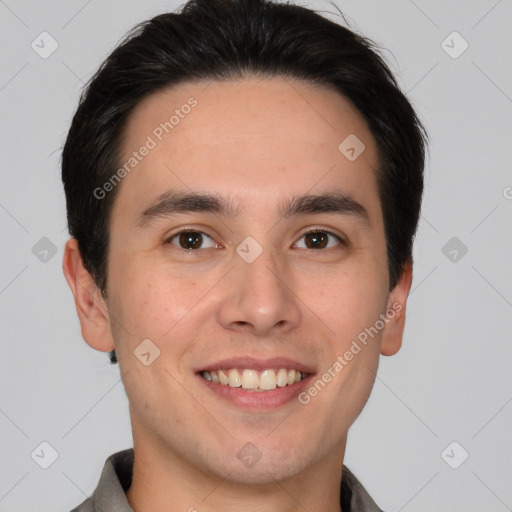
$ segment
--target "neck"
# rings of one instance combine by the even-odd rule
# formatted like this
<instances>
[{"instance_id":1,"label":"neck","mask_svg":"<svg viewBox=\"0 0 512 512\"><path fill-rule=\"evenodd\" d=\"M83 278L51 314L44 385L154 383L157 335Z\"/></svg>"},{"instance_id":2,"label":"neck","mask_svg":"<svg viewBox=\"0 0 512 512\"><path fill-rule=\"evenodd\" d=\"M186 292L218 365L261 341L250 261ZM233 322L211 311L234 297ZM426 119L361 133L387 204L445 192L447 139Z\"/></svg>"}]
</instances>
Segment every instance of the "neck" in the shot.
<instances>
[{"instance_id":1,"label":"neck","mask_svg":"<svg viewBox=\"0 0 512 512\"><path fill-rule=\"evenodd\" d=\"M235 470L223 476L206 472L184 460L175 453L147 443L138 443L134 434L134 467L131 487L126 494L133 511L158 512L169 510L179 510L191 512L237 512L276 511L341 512L340 503L340 486L346 438L328 457L310 465L305 469L285 479L278 480L269 475L265 482L247 484L233 478Z\"/></svg>"}]
</instances>

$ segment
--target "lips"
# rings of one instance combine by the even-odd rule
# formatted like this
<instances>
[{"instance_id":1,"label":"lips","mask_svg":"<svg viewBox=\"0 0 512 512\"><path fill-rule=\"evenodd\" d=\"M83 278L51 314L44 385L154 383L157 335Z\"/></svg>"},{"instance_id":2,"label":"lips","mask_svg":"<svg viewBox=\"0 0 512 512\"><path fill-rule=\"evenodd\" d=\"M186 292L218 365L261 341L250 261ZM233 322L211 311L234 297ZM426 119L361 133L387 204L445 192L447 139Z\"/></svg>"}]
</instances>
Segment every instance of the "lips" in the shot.
<instances>
[{"instance_id":1,"label":"lips","mask_svg":"<svg viewBox=\"0 0 512 512\"><path fill-rule=\"evenodd\" d=\"M300 391L305 383L304 381L316 373L314 368L289 358L282 358L258 359L250 357L240 357L221 360L198 369L194 371L211 390L239 406L246 408L256 409L281 406L293 399Z\"/></svg>"},{"instance_id":2,"label":"lips","mask_svg":"<svg viewBox=\"0 0 512 512\"><path fill-rule=\"evenodd\" d=\"M200 373L204 371L212 371L236 369L250 369L260 372L271 369L276 370L282 369L298 371L308 375L315 373L315 369L311 367L292 359L284 357L280 357L264 359L258 359L248 356L246 357L238 357L221 360L211 364L195 369L195 373Z\"/></svg>"}]
</instances>

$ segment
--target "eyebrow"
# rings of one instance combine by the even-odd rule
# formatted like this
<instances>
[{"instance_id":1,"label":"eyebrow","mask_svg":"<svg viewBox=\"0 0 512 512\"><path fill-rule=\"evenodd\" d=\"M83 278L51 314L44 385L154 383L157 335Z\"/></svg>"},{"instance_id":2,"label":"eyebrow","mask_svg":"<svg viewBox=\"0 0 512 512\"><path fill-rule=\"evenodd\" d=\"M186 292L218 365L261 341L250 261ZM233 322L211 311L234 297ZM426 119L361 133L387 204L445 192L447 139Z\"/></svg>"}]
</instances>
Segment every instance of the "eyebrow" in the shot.
<instances>
[{"instance_id":1,"label":"eyebrow","mask_svg":"<svg viewBox=\"0 0 512 512\"><path fill-rule=\"evenodd\" d=\"M234 204L231 199L213 194L201 193L188 193L172 191L168 191L158 197L155 202L146 208L138 218L137 225L141 227L147 227L154 219L171 216L177 214L195 212L205 212L231 218L238 216L242 209ZM303 214L311 214L328 213L353 216L364 224L369 225L369 215L364 206L345 193L339 192L328 192L316 195L307 194L293 197L283 203L279 209L281 216L285 218Z\"/></svg>"}]
</instances>

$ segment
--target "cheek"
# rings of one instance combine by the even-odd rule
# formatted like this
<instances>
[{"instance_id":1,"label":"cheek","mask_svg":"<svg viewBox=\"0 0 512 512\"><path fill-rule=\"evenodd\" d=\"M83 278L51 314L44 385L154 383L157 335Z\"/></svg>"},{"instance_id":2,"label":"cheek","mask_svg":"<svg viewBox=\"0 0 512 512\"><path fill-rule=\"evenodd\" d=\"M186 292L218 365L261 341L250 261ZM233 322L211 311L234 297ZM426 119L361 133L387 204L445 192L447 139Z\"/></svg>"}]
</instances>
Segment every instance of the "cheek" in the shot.
<instances>
[{"instance_id":1,"label":"cheek","mask_svg":"<svg viewBox=\"0 0 512 512\"><path fill-rule=\"evenodd\" d=\"M183 332L183 326L187 323L182 321L187 315L197 300L194 295L195 286L193 282L187 282L186 286L175 278L157 273L145 271L139 273L132 270L122 279L116 282L112 289L113 300L110 308L112 330L120 363L122 358L128 362L137 346L144 340L149 339L160 349L161 355L165 358L171 353L179 352L188 339L187 334Z\"/></svg>"},{"instance_id":2,"label":"cheek","mask_svg":"<svg viewBox=\"0 0 512 512\"><path fill-rule=\"evenodd\" d=\"M154 262L142 260L131 264L126 262L123 270L112 274L113 296L117 297L118 312L124 319L132 330L139 332L149 329L147 333L160 338L174 326L194 305L198 291L195 280L191 278L184 278L171 273Z\"/></svg>"},{"instance_id":3,"label":"cheek","mask_svg":"<svg viewBox=\"0 0 512 512\"><path fill-rule=\"evenodd\" d=\"M335 275L328 278L319 280L314 287L315 291L305 295L306 289L300 296L309 297L306 303L316 315L329 329L339 350L358 335L363 330L373 325L385 309L387 297L387 278L375 267L368 269L353 269L349 271L341 271Z\"/></svg>"}]
</instances>

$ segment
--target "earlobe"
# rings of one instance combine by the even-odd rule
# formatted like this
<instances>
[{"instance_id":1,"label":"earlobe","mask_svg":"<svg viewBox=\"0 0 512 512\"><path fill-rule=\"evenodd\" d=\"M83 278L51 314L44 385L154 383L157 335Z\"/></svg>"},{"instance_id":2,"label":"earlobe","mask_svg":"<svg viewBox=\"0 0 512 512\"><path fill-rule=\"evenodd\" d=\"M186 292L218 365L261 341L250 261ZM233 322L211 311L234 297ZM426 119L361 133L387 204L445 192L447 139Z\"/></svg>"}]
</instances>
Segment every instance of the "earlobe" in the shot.
<instances>
[{"instance_id":1,"label":"earlobe","mask_svg":"<svg viewBox=\"0 0 512 512\"><path fill-rule=\"evenodd\" d=\"M390 293L388 298L386 314L387 320L382 336L381 347L381 355L390 356L395 354L400 350L405 326L406 308L407 299L410 291L412 280L412 261L405 265L401 276L396 285Z\"/></svg>"},{"instance_id":2,"label":"earlobe","mask_svg":"<svg viewBox=\"0 0 512 512\"><path fill-rule=\"evenodd\" d=\"M113 350L114 344L110 328L110 318L108 309L104 299L91 274L85 269L76 239L72 238L66 243L63 260L63 269L65 277L73 294L76 308L81 326L82 338L94 349L105 352Z\"/></svg>"}]
</instances>

